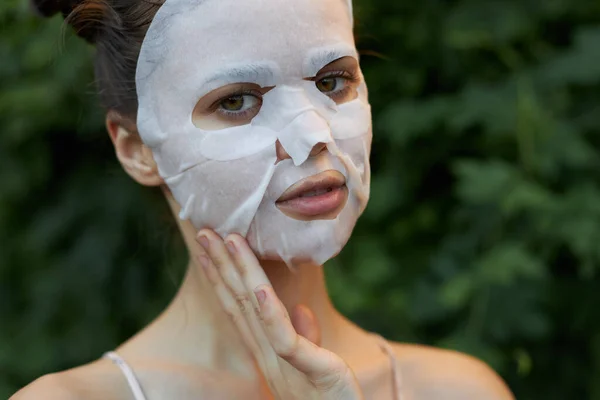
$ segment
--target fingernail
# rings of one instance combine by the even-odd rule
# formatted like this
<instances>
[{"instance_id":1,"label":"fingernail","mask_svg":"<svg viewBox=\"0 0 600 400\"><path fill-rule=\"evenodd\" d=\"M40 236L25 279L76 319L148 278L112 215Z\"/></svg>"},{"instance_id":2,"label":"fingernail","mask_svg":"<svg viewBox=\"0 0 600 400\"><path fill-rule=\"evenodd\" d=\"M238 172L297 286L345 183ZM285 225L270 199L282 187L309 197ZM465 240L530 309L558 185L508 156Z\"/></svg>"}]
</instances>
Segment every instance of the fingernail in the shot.
<instances>
[{"instance_id":1,"label":"fingernail","mask_svg":"<svg viewBox=\"0 0 600 400\"><path fill-rule=\"evenodd\" d=\"M207 250L208 250L209 246L209 241L206 235L202 234L198 237L198 241L203 248Z\"/></svg>"},{"instance_id":2,"label":"fingernail","mask_svg":"<svg viewBox=\"0 0 600 400\"><path fill-rule=\"evenodd\" d=\"M226 245L228 249L231 254L235 254L237 250L234 243L230 241L228 241L227 240Z\"/></svg>"},{"instance_id":3,"label":"fingernail","mask_svg":"<svg viewBox=\"0 0 600 400\"><path fill-rule=\"evenodd\" d=\"M261 306L264 304L266 297L266 292L263 289L255 291L255 294L258 301Z\"/></svg>"}]
</instances>

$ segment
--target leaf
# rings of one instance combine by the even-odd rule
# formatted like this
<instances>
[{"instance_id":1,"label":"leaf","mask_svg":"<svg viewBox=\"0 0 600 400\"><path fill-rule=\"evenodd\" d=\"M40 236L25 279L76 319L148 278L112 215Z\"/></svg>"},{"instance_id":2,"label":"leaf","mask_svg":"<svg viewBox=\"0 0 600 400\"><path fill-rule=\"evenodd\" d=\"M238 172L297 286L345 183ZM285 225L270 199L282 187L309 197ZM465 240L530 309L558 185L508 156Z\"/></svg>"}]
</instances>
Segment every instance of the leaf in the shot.
<instances>
[{"instance_id":1,"label":"leaf","mask_svg":"<svg viewBox=\"0 0 600 400\"><path fill-rule=\"evenodd\" d=\"M579 85L592 84L600 82L600 49L597 44L600 43L600 26L592 26L590 27L581 27L576 33L573 47L541 66L537 72L538 78L541 84L548 85L579 84Z\"/></svg>"},{"instance_id":2,"label":"leaf","mask_svg":"<svg viewBox=\"0 0 600 400\"><path fill-rule=\"evenodd\" d=\"M519 180L519 174L514 167L507 163L497 160L492 160L485 162L479 162L467 160L456 161L453 169L458 179L457 192L458 196L466 202L475 204L486 203L496 204L506 193L511 191L514 186Z\"/></svg>"},{"instance_id":3,"label":"leaf","mask_svg":"<svg viewBox=\"0 0 600 400\"><path fill-rule=\"evenodd\" d=\"M452 310L459 309L467 304L475 288L475 281L469 273L463 273L452 278L441 286L440 297L442 304Z\"/></svg>"},{"instance_id":4,"label":"leaf","mask_svg":"<svg viewBox=\"0 0 600 400\"><path fill-rule=\"evenodd\" d=\"M407 144L412 140L422 135L435 133L434 128L440 124L454 111L449 100L443 97L439 97L424 101L419 102L413 101L405 101L394 104L384 110L380 118L379 126L388 133L393 143L403 146Z\"/></svg>"},{"instance_id":5,"label":"leaf","mask_svg":"<svg viewBox=\"0 0 600 400\"><path fill-rule=\"evenodd\" d=\"M526 250L521 243L507 242L494 247L482 255L480 259L476 261L477 281L483 284L510 285L520 278L539 279L544 279L547 275L544 263L534 255Z\"/></svg>"},{"instance_id":6,"label":"leaf","mask_svg":"<svg viewBox=\"0 0 600 400\"><path fill-rule=\"evenodd\" d=\"M447 18L444 39L449 46L460 49L485 48L507 42L530 33L532 28L531 21L521 7L521 3L501 1L490 1L468 2L464 1L454 8Z\"/></svg>"}]
</instances>

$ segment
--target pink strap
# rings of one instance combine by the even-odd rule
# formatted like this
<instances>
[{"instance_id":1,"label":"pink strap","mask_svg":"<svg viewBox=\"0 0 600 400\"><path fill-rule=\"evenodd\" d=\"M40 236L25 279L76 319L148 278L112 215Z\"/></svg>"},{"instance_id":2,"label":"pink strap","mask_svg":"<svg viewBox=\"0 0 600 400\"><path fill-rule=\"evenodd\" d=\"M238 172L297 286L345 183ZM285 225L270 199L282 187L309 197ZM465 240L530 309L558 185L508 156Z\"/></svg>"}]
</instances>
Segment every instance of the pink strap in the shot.
<instances>
[{"instance_id":1,"label":"pink strap","mask_svg":"<svg viewBox=\"0 0 600 400\"><path fill-rule=\"evenodd\" d=\"M402 386L401 372L400 370L399 363L395 354L389 343L381 336L377 334L373 334L378 338L381 349L386 353L390 360L390 366L393 377L393 386L394 400L402 400L403 397L401 392Z\"/></svg>"},{"instance_id":2,"label":"pink strap","mask_svg":"<svg viewBox=\"0 0 600 400\"><path fill-rule=\"evenodd\" d=\"M103 357L110 360L121 369L134 396L134 400L147 400L137 378L136 377L133 371L123 358L120 357L117 353L113 352L106 352Z\"/></svg>"},{"instance_id":3,"label":"pink strap","mask_svg":"<svg viewBox=\"0 0 600 400\"><path fill-rule=\"evenodd\" d=\"M401 392L402 384L401 375L398 361L393 350L388 342L381 336L377 334L373 335L378 339L381 349L389 357L391 370L393 377L393 386L394 400L402 400L403 397ZM113 352L109 352L104 355L104 357L109 359L121 369L131 389L136 400L145 400L145 396L133 372L127 363L117 354Z\"/></svg>"}]
</instances>

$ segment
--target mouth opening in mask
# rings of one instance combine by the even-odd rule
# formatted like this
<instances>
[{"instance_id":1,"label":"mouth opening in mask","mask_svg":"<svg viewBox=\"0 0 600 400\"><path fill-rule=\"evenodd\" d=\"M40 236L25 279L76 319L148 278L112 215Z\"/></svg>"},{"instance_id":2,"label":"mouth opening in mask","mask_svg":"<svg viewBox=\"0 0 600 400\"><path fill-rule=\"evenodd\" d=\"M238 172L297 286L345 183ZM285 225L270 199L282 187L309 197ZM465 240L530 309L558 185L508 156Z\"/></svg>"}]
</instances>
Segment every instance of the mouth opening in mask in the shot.
<instances>
[{"instance_id":1,"label":"mouth opening in mask","mask_svg":"<svg viewBox=\"0 0 600 400\"><path fill-rule=\"evenodd\" d=\"M348 192L345 177L339 171L333 170L329 170L303 179L289 187L279 198L276 202L277 208L288 217L303 221L335 219L344 207L348 198Z\"/></svg>"}]
</instances>

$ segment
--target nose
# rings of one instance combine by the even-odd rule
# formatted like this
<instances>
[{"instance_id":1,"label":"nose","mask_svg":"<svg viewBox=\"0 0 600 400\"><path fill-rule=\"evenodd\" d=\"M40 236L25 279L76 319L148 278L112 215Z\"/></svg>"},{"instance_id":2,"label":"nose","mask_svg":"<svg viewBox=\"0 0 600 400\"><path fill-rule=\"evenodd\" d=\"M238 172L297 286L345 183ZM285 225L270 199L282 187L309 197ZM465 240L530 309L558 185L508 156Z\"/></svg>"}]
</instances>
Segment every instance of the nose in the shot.
<instances>
[{"instance_id":1,"label":"nose","mask_svg":"<svg viewBox=\"0 0 600 400\"><path fill-rule=\"evenodd\" d=\"M276 142L276 147L277 163L285 159L291 159L291 156L287 152L282 145L278 139ZM326 150L326 143L320 142L314 145L309 154L309 157L313 157L317 155Z\"/></svg>"}]
</instances>

